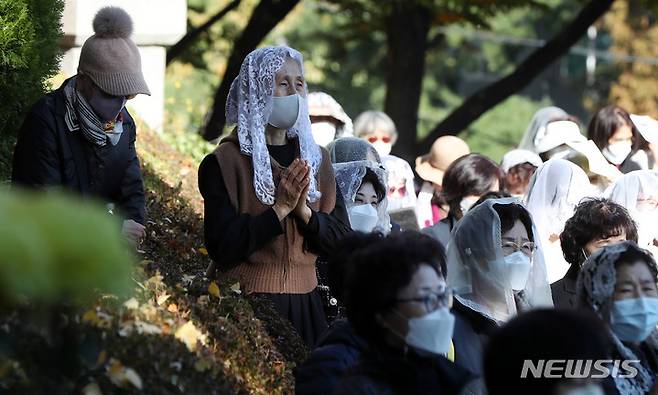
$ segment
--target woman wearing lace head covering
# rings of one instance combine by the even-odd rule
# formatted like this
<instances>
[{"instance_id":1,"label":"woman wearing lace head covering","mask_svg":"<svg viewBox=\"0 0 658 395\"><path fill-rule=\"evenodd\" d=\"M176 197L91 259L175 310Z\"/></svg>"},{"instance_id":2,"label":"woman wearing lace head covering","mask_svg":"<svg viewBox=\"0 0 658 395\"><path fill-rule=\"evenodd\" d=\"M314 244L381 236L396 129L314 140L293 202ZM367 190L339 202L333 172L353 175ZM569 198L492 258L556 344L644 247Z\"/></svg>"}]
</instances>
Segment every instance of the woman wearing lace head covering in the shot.
<instances>
[{"instance_id":1,"label":"woman wearing lace head covering","mask_svg":"<svg viewBox=\"0 0 658 395\"><path fill-rule=\"evenodd\" d=\"M544 306L553 306L540 243L529 212L514 198L486 200L468 212L455 227L447 252L448 271L448 283L454 290L456 296L453 311L457 318L455 326L455 363L478 374L482 373L482 360L484 344L494 330L521 311Z\"/></svg>"},{"instance_id":2,"label":"woman wearing lace head covering","mask_svg":"<svg viewBox=\"0 0 658 395\"><path fill-rule=\"evenodd\" d=\"M391 224L387 209L386 185L387 173L379 160L379 155L372 145L358 138L343 138L335 141L327 147L331 156L336 176L337 184L345 200L352 229L366 233L374 231L387 235L391 229Z\"/></svg>"},{"instance_id":3,"label":"woman wearing lace head covering","mask_svg":"<svg viewBox=\"0 0 658 395\"><path fill-rule=\"evenodd\" d=\"M564 276L570 266L564 258L561 250L559 237L564 227L565 222L573 215L576 206L584 197L591 196L593 190L586 174L581 168L571 162L560 159L552 159L540 166L535 173L529 185L525 200L526 205L532 216L539 233L539 237L543 247L548 271L548 279L551 284Z\"/></svg>"},{"instance_id":4,"label":"woman wearing lace head covering","mask_svg":"<svg viewBox=\"0 0 658 395\"><path fill-rule=\"evenodd\" d=\"M307 344L312 345L326 326L321 301L315 290L317 283L315 262L319 254L326 254L333 249L335 241L349 231L349 223L341 194L337 189L328 153L313 142L306 98L307 89L304 77L302 55L289 47L265 47L253 51L244 60L239 74L231 86L226 107L227 122L238 124L231 135L221 141L216 151L204 159L199 168L199 188L204 198L205 214L204 222L205 244L214 263L209 270L209 276L219 270L224 277L238 279L244 292L261 294L272 300L280 314L289 319Z\"/></svg>"},{"instance_id":5,"label":"woman wearing lace head covering","mask_svg":"<svg viewBox=\"0 0 658 395\"><path fill-rule=\"evenodd\" d=\"M642 170L627 173L616 181L612 187L607 193L608 197L613 201L625 207L628 211L638 227L638 245L643 248L647 248L653 251L658 243L658 177L653 171Z\"/></svg>"},{"instance_id":6,"label":"woman wearing lace head covering","mask_svg":"<svg viewBox=\"0 0 658 395\"><path fill-rule=\"evenodd\" d=\"M658 289L656 283L658 269L652 256L632 242L628 241L604 247L585 261L577 281L577 295L579 306L593 310L608 326L611 344L610 360L621 361L621 370L607 381L613 382L618 394L631 395L653 393L656 389L656 375L658 371L658 332L655 327L658 323Z\"/></svg>"}]
</instances>

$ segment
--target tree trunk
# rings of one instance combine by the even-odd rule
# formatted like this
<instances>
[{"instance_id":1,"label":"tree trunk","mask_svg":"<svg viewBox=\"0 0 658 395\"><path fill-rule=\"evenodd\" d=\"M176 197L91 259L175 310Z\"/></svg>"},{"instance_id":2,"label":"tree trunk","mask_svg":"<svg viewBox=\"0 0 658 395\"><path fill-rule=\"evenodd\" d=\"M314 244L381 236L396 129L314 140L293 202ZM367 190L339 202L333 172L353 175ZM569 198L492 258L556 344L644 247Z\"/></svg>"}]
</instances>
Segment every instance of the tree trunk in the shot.
<instances>
[{"instance_id":1,"label":"tree trunk","mask_svg":"<svg viewBox=\"0 0 658 395\"><path fill-rule=\"evenodd\" d=\"M386 20L386 29L388 49L387 64L385 111L395 122L399 136L394 149L395 154L407 160L412 160L415 153L419 103L421 94L425 65L425 56L431 20L431 14L428 9L412 2L397 2L394 10Z\"/></svg>"},{"instance_id":2,"label":"tree trunk","mask_svg":"<svg viewBox=\"0 0 658 395\"><path fill-rule=\"evenodd\" d=\"M469 97L457 108L434 128L428 136L418 144L418 152L426 151L431 145L435 139L444 135L455 134L463 130L483 114L512 95L520 91L548 66L567 52L586 32L589 26L609 10L614 0L590 0L573 21L554 37L544 45L536 50L514 70L511 74L476 92Z\"/></svg>"},{"instance_id":3,"label":"tree trunk","mask_svg":"<svg viewBox=\"0 0 658 395\"><path fill-rule=\"evenodd\" d=\"M200 26L190 31L177 42L168 49L166 55L166 65L168 65L177 57L187 49L201 34L205 32L213 25L221 19L232 10L238 7L241 1L242 0L234 0Z\"/></svg>"},{"instance_id":4,"label":"tree trunk","mask_svg":"<svg viewBox=\"0 0 658 395\"><path fill-rule=\"evenodd\" d=\"M220 136L225 124L225 108L228 94L231 84L238 75L243 59L258 46L267 35L297 4L300 0L261 0L254 10L240 38L236 41L232 52L228 60L226 69L221 83L214 96L214 102L205 124L200 131L206 140L212 140Z\"/></svg>"}]
</instances>

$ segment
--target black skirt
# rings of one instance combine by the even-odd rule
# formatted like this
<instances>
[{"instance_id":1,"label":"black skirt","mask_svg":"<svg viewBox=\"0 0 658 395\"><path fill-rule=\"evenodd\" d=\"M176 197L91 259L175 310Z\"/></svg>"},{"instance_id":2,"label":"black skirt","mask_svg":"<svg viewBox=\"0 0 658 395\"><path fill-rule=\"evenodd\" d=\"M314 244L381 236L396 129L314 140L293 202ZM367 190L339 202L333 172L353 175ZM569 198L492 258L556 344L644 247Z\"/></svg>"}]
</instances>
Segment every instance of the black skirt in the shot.
<instances>
[{"instance_id":1,"label":"black skirt","mask_svg":"<svg viewBox=\"0 0 658 395\"><path fill-rule=\"evenodd\" d=\"M327 329L327 324L320 295L316 290L306 294L259 294L272 301L279 314L290 321L297 332L307 345L312 349L320 336Z\"/></svg>"}]
</instances>

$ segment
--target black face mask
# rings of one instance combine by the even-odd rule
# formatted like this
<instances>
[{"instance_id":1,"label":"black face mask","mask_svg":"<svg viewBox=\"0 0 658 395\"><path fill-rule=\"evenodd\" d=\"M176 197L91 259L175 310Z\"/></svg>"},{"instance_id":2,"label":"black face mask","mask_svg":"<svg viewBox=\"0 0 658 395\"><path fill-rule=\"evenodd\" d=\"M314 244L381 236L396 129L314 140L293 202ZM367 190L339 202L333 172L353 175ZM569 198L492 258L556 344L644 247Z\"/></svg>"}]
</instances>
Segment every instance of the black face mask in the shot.
<instances>
[{"instance_id":1,"label":"black face mask","mask_svg":"<svg viewBox=\"0 0 658 395\"><path fill-rule=\"evenodd\" d=\"M115 121L123 108L127 100L125 96L113 96L107 94L94 85L94 91L92 97L88 102L96 114L103 123L107 123Z\"/></svg>"}]
</instances>

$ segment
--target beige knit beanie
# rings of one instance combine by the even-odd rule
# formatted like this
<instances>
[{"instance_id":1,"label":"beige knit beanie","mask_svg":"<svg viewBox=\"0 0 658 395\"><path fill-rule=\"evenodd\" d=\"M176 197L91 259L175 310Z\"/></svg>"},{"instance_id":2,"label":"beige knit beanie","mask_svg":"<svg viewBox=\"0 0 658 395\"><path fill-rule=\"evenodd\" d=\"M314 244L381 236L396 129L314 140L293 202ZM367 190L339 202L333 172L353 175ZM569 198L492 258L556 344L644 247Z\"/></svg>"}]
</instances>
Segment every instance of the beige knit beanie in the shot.
<instances>
[{"instance_id":1,"label":"beige knit beanie","mask_svg":"<svg viewBox=\"0 0 658 395\"><path fill-rule=\"evenodd\" d=\"M78 72L88 76L102 90L106 93L115 96L130 96L138 94L151 95L141 70L141 61L137 46L130 38L133 28L132 20L126 11L117 7L104 7L94 16L93 27L95 34L86 40L81 50Z\"/></svg>"}]
</instances>

